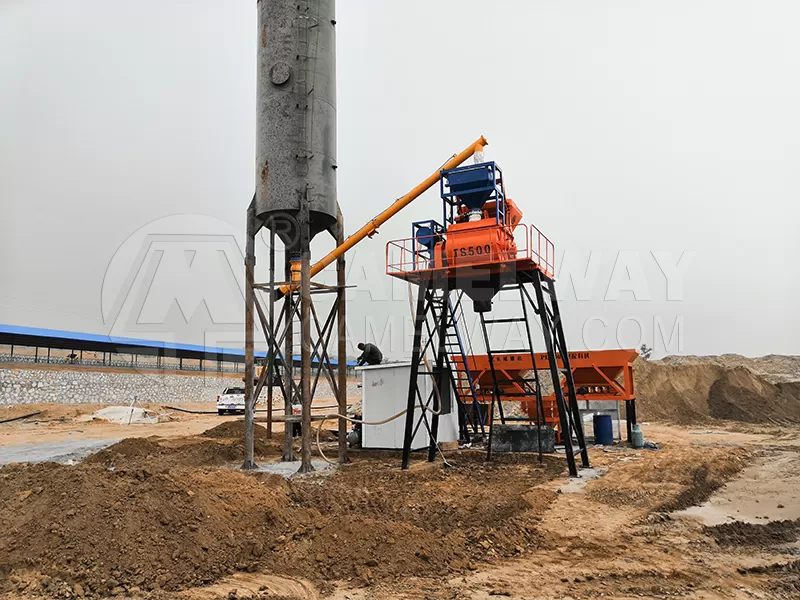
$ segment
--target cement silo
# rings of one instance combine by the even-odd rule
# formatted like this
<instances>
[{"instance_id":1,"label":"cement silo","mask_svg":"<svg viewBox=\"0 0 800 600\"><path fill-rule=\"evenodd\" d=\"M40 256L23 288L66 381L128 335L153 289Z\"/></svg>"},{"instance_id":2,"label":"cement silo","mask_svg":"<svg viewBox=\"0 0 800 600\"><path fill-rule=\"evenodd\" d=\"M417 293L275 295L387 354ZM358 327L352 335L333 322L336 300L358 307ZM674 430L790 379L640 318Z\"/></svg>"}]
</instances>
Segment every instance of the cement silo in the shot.
<instances>
[{"instance_id":1,"label":"cement silo","mask_svg":"<svg viewBox=\"0 0 800 600\"><path fill-rule=\"evenodd\" d=\"M266 226L273 229L285 245L289 255L296 260L299 255L299 235L297 224L303 197L309 199L310 237L324 230L333 228L337 220L336 175L335 0L259 0L257 4L258 22L257 130L256 147L256 217L267 220Z\"/></svg>"}]
</instances>

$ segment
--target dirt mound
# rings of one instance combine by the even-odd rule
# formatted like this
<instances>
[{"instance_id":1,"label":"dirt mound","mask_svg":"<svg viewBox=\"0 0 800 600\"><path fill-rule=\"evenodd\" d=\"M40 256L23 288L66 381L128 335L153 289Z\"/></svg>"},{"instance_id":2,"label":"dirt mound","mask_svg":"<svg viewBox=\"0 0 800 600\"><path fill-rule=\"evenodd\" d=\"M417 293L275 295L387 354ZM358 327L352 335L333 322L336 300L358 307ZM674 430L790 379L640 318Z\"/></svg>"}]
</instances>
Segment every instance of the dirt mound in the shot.
<instances>
[{"instance_id":1,"label":"dirt mound","mask_svg":"<svg viewBox=\"0 0 800 600\"><path fill-rule=\"evenodd\" d=\"M707 500L719 489L740 472L745 465L740 456L734 455L717 461L710 461L692 469L690 473L690 479L686 488L674 498L667 501L658 508L662 511L677 511L701 504Z\"/></svg>"},{"instance_id":2,"label":"dirt mound","mask_svg":"<svg viewBox=\"0 0 800 600\"><path fill-rule=\"evenodd\" d=\"M169 449L169 461L187 467L221 466L239 463L244 460L244 447L242 441L216 441L207 440L194 443L188 443ZM275 457L279 452L279 448L274 445L269 445L258 439L254 444L254 453L257 458L263 458L271 454Z\"/></svg>"},{"instance_id":3,"label":"dirt mound","mask_svg":"<svg viewBox=\"0 0 800 600\"><path fill-rule=\"evenodd\" d=\"M738 547L742 546L767 548L773 546L794 542L800 537L800 520L784 520L760 524L738 522L726 523L716 526L704 527L703 532L714 538L719 545L725 547Z\"/></svg>"},{"instance_id":4,"label":"dirt mound","mask_svg":"<svg viewBox=\"0 0 800 600\"><path fill-rule=\"evenodd\" d=\"M130 593L155 589L176 590L210 583L236 570L261 570L311 579L324 588L331 579L349 579L364 585L416 575L439 576L466 571L473 562L518 555L543 544L535 525L557 494L535 486L563 473L563 461L548 458L544 469L533 465L535 459L514 457L485 466L483 453L467 453L454 458L458 468L442 470L440 466L420 463L408 472L398 471L396 457L363 461L323 478L286 479L225 469L186 467L187 456L214 453L236 441L186 438L172 447L156 440L125 440L80 465L11 465L0 470L0 593L18 588L49 597L63 597L77 585L88 594ZM116 461L112 471L106 461Z\"/></svg>"},{"instance_id":5,"label":"dirt mound","mask_svg":"<svg viewBox=\"0 0 800 600\"><path fill-rule=\"evenodd\" d=\"M600 479L587 485L587 495L593 500L612 506L630 506L651 511L669 512L686 508L703 502L747 465L748 454L740 448L715 447L682 447L665 444L660 452L647 453L634 457L631 466L623 470L613 470Z\"/></svg>"},{"instance_id":6,"label":"dirt mound","mask_svg":"<svg viewBox=\"0 0 800 600\"><path fill-rule=\"evenodd\" d=\"M190 437L171 440L158 440L154 438L127 438L86 458L86 464L99 464L109 467L146 468L153 470L167 469L173 466L194 467L224 466L244 460L244 448L242 439L207 439ZM254 443L254 451L257 458L273 457L282 454L282 449L277 442L268 442L262 438L257 438Z\"/></svg>"},{"instance_id":7,"label":"dirt mound","mask_svg":"<svg viewBox=\"0 0 800 600\"><path fill-rule=\"evenodd\" d=\"M212 428L207 430L201 434L203 437L218 438L236 438L243 439L244 433L244 419L238 419L224 422ZM267 433L267 429L260 425L254 423L254 434L255 438L259 438L266 439Z\"/></svg>"},{"instance_id":8,"label":"dirt mound","mask_svg":"<svg viewBox=\"0 0 800 600\"><path fill-rule=\"evenodd\" d=\"M85 462L92 463L100 463L109 462L115 458L125 459L140 458L147 459L162 455L165 450L156 442L149 438L126 438L87 458Z\"/></svg>"},{"instance_id":9,"label":"dirt mound","mask_svg":"<svg viewBox=\"0 0 800 600\"><path fill-rule=\"evenodd\" d=\"M552 460L542 469L514 460L483 466L484 456L480 453L459 455L456 469L442 470L439 466L423 464L409 472L398 472L394 456L389 462L374 460L357 464L325 480L324 486L302 481L291 481L292 499L300 505L318 510L322 516L310 527L295 533L282 550L281 559L289 574L308 577L311 572L325 580L355 578L361 585L388 579L401 580L409 575L440 576L465 571L473 562L516 556L543 543L536 526L545 510L556 497L554 491L532 488L564 471L562 461Z\"/></svg>"},{"instance_id":10,"label":"dirt mound","mask_svg":"<svg viewBox=\"0 0 800 600\"><path fill-rule=\"evenodd\" d=\"M107 467L125 467L131 469L149 468L152 472L167 469L173 466L194 467L229 466L244 460L243 429L243 421L229 421L215 427L197 436L167 439L152 438L127 438L96 453L86 459L86 464L101 464ZM276 432L272 440L266 440L266 429L256 424L254 444L255 459L268 459L283 455L283 432ZM319 439L324 442L330 442L338 439L330 431L323 431Z\"/></svg>"},{"instance_id":11,"label":"dirt mound","mask_svg":"<svg viewBox=\"0 0 800 600\"><path fill-rule=\"evenodd\" d=\"M674 355L668 356L659 361L653 361L673 366L690 365L716 365L724 368L745 367L773 383L793 381L800 381L800 356L792 355L769 355L752 358L736 354L724 354L720 355L701 356L691 355Z\"/></svg>"},{"instance_id":12,"label":"dirt mound","mask_svg":"<svg viewBox=\"0 0 800 600\"><path fill-rule=\"evenodd\" d=\"M80 585L85 591L98 594L160 588L173 589L206 583L238 568L247 568L264 555L264 540L272 540L310 520L309 510L289 508L288 487L282 477L248 477L239 472L224 470L213 471L174 469L167 473L152 473L146 470L107 469L100 465L65 466L48 464L0 469L0 563L30 587L57 596L59 584ZM8 578L0 577L0 591L7 590Z\"/></svg>"},{"instance_id":13,"label":"dirt mound","mask_svg":"<svg viewBox=\"0 0 800 600\"><path fill-rule=\"evenodd\" d=\"M709 407L711 416L717 418L759 423L764 422L778 423L788 421L800 423L800 386L794 383L783 383L773 384L756 375L746 367L736 367L724 372L721 378L714 383L709 392Z\"/></svg>"},{"instance_id":14,"label":"dirt mound","mask_svg":"<svg viewBox=\"0 0 800 600\"><path fill-rule=\"evenodd\" d=\"M800 422L800 382L772 382L762 373L770 364L786 371L795 367L784 365L788 361L793 366L796 357L781 357L787 361L778 361L778 357L764 357L760 359L749 359L735 355L725 355L718 357L668 357L659 361L636 360L635 365L637 404L640 420L664 420L684 424L695 424L714 419L736 420L757 423L775 423Z\"/></svg>"},{"instance_id":15,"label":"dirt mound","mask_svg":"<svg viewBox=\"0 0 800 600\"><path fill-rule=\"evenodd\" d=\"M233 421L227 421L208 430L201 434L202 437L229 439L243 439L244 433L244 421L240 419ZM254 435L257 443L260 441L265 441L267 437L267 429L260 425L254 424ZM320 433L319 438L321 442L330 442L335 441L339 438L329 429L323 429ZM273 432L272 443L283 443L284 437L283 431ZM334 419L327 421L327 427L337 427L337 421ZM316 441L317 429L317 424L314 422L312 436Z\"/></svg>"},{"instance_id":16,"label":"dirt mound","mask_svg":"<svg viewBox=\"0 0 800 600\"><path fill-rule=\"evenodd\" d=\"M738 569L739 573L743 575L753 574L761 576L765 575L769 577L770 598L778 599L795 600L800 596L800 560L776 563L769 565L753 567L748 569L742 568Z\"/></svg>"}]
</instances>

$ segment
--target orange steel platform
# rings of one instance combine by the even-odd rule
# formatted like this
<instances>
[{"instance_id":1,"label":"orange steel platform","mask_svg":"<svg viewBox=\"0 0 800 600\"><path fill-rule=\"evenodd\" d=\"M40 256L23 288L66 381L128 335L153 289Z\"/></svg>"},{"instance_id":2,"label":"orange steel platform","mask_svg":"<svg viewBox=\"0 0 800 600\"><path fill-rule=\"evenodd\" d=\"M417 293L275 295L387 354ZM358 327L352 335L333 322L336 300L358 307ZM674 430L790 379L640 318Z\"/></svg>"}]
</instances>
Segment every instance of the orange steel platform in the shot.
<instances>
[{"instance_id":1,"label":"orange steel platform","mask_svg":"<svg viewBox=\"0 0 800 600\"><path fill-rule=\"evenodd\" d=\"M512 249L508 250L494 244L477 244L463 248L464 255L448 255L444 261L423 250L425 240L438 241L438 236L421 236L389 241L386 247L386 274L418 284L421 279L431 278L438 280L469 280L489 275L507 275L511 277L520 272L539 270L551 280L554 276L555 251L553 243L535 226L520 223L514 227ZM483 231L497 231L499 227L493 223L482 227L471 226L471 233L477 235ZM451 290L460 287L450 285Z\"/></svg>"}]
</instances>

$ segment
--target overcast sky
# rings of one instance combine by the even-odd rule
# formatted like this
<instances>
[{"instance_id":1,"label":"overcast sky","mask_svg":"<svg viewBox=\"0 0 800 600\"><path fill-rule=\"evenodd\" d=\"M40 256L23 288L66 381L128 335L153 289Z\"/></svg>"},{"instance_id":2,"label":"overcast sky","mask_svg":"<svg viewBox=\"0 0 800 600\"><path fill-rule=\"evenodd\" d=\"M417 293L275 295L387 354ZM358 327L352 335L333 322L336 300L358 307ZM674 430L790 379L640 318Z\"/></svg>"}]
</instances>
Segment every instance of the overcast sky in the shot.
<instances>
[{"instance_id":1,"label":"overcast sky","mask_svg":"<svg viewBox=\"0 0 800 600\"><path fill-rule=\"evenodd\" d=\"M571 348L632 346L644 342L665 353L800 353L800 291L798 226L800 222L800 5L791 0L619 1L338 0L338 195L349 234L481 134L488 138L487 157L503 167L509 192L526 216L556 243L560 273L558 283ZM254 0L207 1L0 0L0 323L210 343L234 343L241 328L241 232L254 181L256 17ZM410 235L410 221L441 216L440 199L431 190L350 255L349 327L352 339L378 341L392 359L408 355L408 292L384 275L385 242ZM313 252L319 258L332 244L320 235ZM262 252L258 278L266 280L266 254Z\"/></svg>"}]
</instances>

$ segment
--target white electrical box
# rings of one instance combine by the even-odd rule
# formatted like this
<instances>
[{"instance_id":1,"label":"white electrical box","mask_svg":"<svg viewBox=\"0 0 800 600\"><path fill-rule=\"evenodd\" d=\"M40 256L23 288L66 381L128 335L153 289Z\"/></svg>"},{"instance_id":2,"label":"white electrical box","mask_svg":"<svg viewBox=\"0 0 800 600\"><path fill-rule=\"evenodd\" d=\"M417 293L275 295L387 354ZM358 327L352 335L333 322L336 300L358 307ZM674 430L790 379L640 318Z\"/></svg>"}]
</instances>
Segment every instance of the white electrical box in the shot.
<instances>
[{"instance_id":1,"label":"white electrical box","mask_svg":"<svg viewBox=\"0 0 800 600\"><path fill-rule=\"evenodd\" d=\"M384 420L399 413L407 408L411 363L392 363L379 365L359 367L362 387L362 417L365 422L376 422ZM362 425L362 447L370 449L402 449L405 429L406 415L404 414L398 418L383 425ZM438 442L458 442L458 408L452 390L448 387L442 400L443 408L439 418ZM418 381L423 404L433 391L433 383L431 375L418 375ZM419 449L429 446L428 432L423 422L417 431L412 443L412 449ZM415 425L422 412L418 405L415 411ZM428 424L432 415L428 412Z\"/></svg>"}]
</instances>

